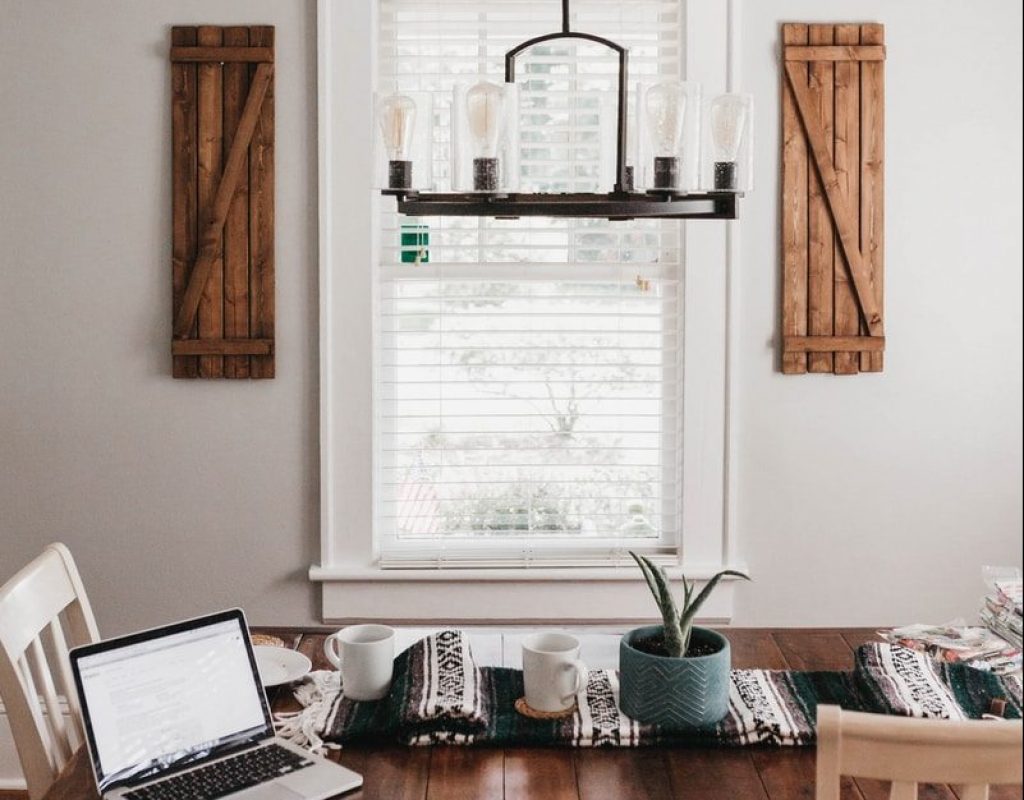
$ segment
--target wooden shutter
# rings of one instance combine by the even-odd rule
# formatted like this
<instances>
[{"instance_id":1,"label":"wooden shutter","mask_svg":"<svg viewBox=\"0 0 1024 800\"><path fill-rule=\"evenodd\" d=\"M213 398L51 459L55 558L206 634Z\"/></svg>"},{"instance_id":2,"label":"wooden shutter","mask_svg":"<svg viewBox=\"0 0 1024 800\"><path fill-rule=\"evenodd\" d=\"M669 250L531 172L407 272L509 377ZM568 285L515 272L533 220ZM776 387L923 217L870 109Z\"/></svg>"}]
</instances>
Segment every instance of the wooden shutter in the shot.
<instances>
[{"instance_id":1,"label":"wooden shutter","mask_svg":"<svg viewBox=\"0 0 1024 800\"><path fill-rule=\"evenodd\" d=\"M272 378L274 374L274 241L273 233L274 121L273 87L274 29L268 26L177 27L172 28L172 171L173 375L177 378Z\"/></svg>"},{"instance_id":2,"label":"wooden shutter","mask_svg":"<svg viewBox=\"0 0 1024 800\"><path fill-rule=\"evenodd\" d=\"M782 307L782 369L783 373L828 372L851 374L882 371L884 342L883 298L884 30L882 24L793 24L782 25L782 250L783 272Z\"/></svg>"}]
</instances>

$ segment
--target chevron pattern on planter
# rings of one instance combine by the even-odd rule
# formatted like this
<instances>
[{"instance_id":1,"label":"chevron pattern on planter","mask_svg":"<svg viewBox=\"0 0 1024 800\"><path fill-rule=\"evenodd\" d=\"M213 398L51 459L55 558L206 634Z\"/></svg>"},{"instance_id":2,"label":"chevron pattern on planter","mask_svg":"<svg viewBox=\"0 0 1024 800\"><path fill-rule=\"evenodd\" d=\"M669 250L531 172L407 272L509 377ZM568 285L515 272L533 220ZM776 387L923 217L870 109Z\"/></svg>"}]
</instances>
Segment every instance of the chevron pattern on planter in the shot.
<instances>
[{"instance_id":1,"label":"chevron pattern on planter","mask_svg":"<svg viewBox=\"0 0 1024 800\"><path fill-rule=\"evenodd\" d=\"M728 642L716 632L700 630L722 646L720 650L710 655L691 658L671 658L647 654L631 646L638 639L649 638L661 629L657 626L630 631L620 642L620 707L625 714L641 722L655 724L669 728L696 728L714 725L727 714L731 657Z\"/></svg>"}]
</instances>

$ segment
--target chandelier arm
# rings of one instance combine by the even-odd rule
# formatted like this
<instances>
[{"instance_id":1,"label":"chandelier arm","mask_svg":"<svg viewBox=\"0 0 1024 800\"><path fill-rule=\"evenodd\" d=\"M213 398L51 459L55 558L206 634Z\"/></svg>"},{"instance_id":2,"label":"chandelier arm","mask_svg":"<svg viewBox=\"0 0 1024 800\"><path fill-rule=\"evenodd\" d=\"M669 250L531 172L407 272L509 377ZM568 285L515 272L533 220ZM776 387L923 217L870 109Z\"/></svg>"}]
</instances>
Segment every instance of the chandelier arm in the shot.
<instances>
[{"instance_id":1,"label":"chandelier arm","mask_svg":"<svg viewBox=\"0 0 1024 800\"><path fill-rule=\"evenodd\" d=\"M616 163L616 181L613 193L620 194L627 193L626 162L627 112L628 50L618 43L597 35L568 31L568 0L563 0L563 31L543 35L527 40L505 53L505 83L515 83L515 60L520 53L538 44L559 39L581 39L602 45L618 53L618 81Z\"/></svg>"},{"instance_id":2,"label":"chandelier arm","mask_svg":"<svg viewBox=\"0 0 1024 800\"><path fill-rule=\"evenodd\" d=\"M593 34L572 31L570 27L570 0L562 0L562 31L538 36L523 42L505 53L505 83L515 84L516 58L523 52L539 44L560 39L579 39L604 46L618 54L618 83L616 180L612 193L523 193L502 191L425 193L406 187L382 189L382 194L395 197L399 214L414 216L464 216L515 219L532 216L602 218L611 220L648 219L736 219L738 215L738 200L743 194L734 189L700 192L672 189L649 189L646 193L634 191L626 163L628 99L628 49L613 41Z\"/></svg>"}]
</instances>

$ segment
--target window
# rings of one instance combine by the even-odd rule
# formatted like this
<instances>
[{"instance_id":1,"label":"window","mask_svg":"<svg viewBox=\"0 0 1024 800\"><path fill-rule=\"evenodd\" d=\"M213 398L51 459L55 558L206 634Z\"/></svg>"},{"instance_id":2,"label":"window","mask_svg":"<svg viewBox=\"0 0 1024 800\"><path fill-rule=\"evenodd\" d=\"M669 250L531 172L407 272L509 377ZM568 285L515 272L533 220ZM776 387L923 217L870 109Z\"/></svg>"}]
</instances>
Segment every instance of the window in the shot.
<instances>
[{"instance_id":1,"label":"window","mask_svg":"<svg viewBox=\"0 0 1024 800\"><path fill-rule=\"evenodd\" d=\"M621 563L627 549L674 555L680 539L682 442L682 241L678 222L531 219L405 218L385 205L380 218L376 296L374 529L383 567L579 566ZM523 39L559 28L559 3L530 0L488 0L484 4L455 0L379 0L377 84L381 92L431 92L435 109L433 171L440 189L449 189L449 111L454 84L503 79L503 53ZM607 191L613 180L616 58L601 46L564 39L533 48L519 62L521 160L519 181L524 191ZM573 0L573 27L608 37L630 48L630 82L676 76L682 74L682 12L679 0Z\"/></svg>"},{"instance_id":2,"label":"window","mask_svg":"<svg viewBox=\"0 0 1024 800\"><path fill-rule=\"evenodd\" d=\"M511 622L623 622L650 615L650 599L630 558L614 562L615 547L636 545L644 540L619 538L616 546L574 534L564 537L492 531L489 535L443 539L434 532L420 539L382 530L388 499L382 492L382 461L389 436L384 431L384 304L396 295L386 279L507 281L552 291L554 284L611 283L623 294L638 276L650 282L648 297L674 299L675 307L661 313L663 330L675 330L675 364L685 363L685 376L663 374L662 397L683 392L673 423L684 446L671 456L682 465L677 481L676 538L645 542L652 550L676 548L675 561L692 579L703 580L724 568L745 569L736 533L731 451L736 440L729 421L734 402L735 338L730 335L739 281L729 277L739 260L737 223L685 222L672 247L661 227L642 235L659 237L658 271L651 270L652 259L577 261L585 229L518 223L519 228L532 230L530 261L441 260L446 227L427 219L427 238L414 229L405 231L413 248L404 272L393 251L404 220L388 217L388 202L380 199L374 161L373 91L394 88L396 71L386 63L398 37L386 28L399 5L390 0L360 3L318 0L319 329L320 554L308 573L319 585L323 621L367 620ZM738 74L737 3L732 0L682 0L663 4L637 0L622 4L630 19L616 6L573 0L574 15L597 31L626 42L660 23L661 17L634 25L650 8L666 9L658 40L664 42L665 58L685 65L685 79L700 82L707 97L729 89L728 74ZM558 0L523 3L422 0L408 7L422 13L460 7L473 15L473 40L480 51L479 13L511 9L530 12L502 19L502 40L486 52L487 73L497 79L500 55L512 40L557 26ZM732 583L718 589L705 610L708 619L729 620L733 609ZM470 241L490 247L515 224L475 222ZM622 249L636 248L637 228L596 225L595 233L634 236ZM538 255L556 234L562 259ZM668 251L673 251L676 286L667 285ZM410 493L404 514L414 515L415 494ZM488 550L487 560L473 560L473 548ZM685 31L682 55L670 50ZM474 64L466 79L472 83L482 71ZM445 145L438 147L438 161L447 158ZM425 61L417 71L428 79ZM420 502L434 504L428 492Z\"/></svg>"}]
</instances>

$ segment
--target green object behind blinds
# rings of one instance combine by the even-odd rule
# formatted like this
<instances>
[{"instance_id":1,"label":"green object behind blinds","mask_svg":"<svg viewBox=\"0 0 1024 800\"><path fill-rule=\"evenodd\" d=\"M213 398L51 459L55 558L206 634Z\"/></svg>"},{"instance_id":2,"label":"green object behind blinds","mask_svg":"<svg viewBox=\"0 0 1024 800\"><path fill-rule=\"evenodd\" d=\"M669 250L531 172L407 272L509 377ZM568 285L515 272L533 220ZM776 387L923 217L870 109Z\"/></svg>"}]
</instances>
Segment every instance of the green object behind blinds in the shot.
<instances>
[{"instance_id":1,"label":"green object behind blinds","mask_svg":"<svg viewBox=\"0 0 1024 800\"><path fill-rule=\"evenodd\" d=\"M427 226L420 224L403 224L401 235L401 263L429 263L429 232Z\"/></svg>"}]
</instances>

